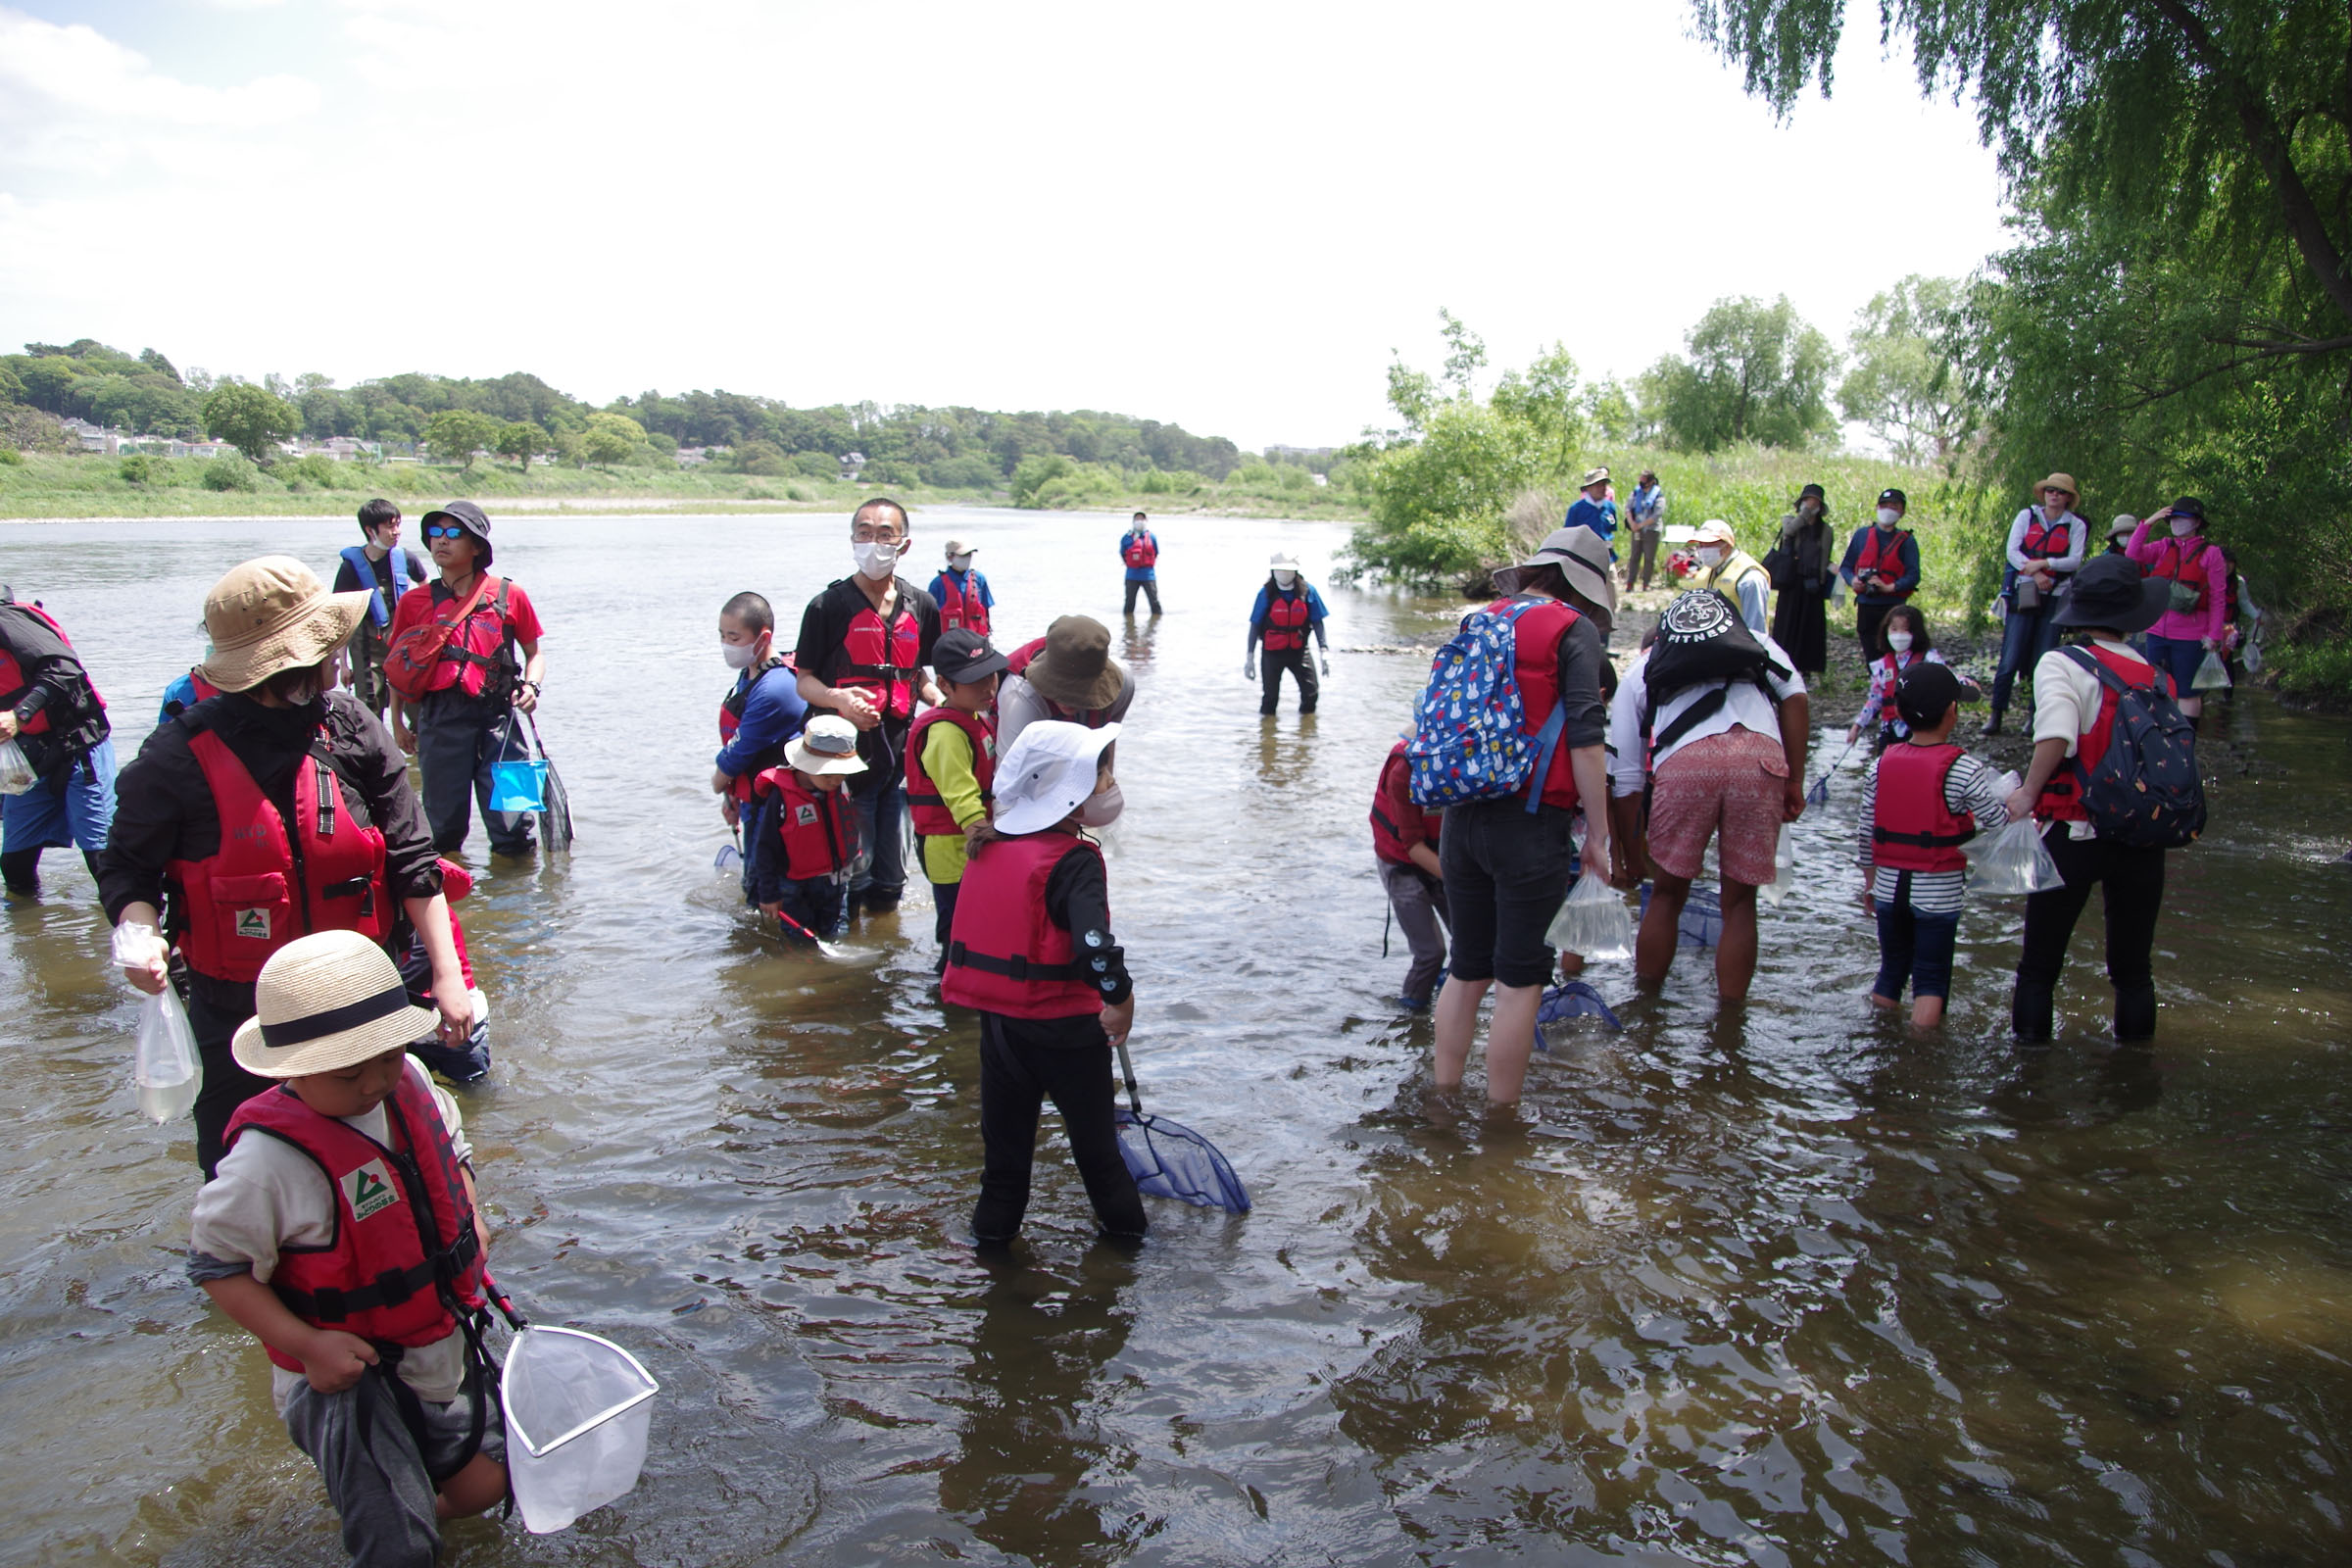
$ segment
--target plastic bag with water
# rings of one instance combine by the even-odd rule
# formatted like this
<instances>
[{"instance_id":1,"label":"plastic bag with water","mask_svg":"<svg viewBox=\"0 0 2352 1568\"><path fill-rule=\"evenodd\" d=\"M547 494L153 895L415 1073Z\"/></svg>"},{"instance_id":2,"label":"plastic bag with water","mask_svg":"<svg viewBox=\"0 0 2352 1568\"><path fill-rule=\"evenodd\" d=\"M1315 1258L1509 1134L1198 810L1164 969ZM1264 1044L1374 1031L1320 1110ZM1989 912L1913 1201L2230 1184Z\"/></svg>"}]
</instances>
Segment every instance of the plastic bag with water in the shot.
<instances>
[{"instance_id":1,"label":"plastic bag with water","mask_svg":"<svg viewBox=\"0 0 2352 1568\"><path fill-rule=\"evenodd\" d=\"M1545 939L1560 951L1578 954L1589 963L1627 959L1633 956L1633 924L1621 895L1596 872L1581 876L1550 923Z\"/></svg>"},{"instance_id":2,"label":"plastic bag with water","mask_svg":"<svg viewBox=\"0 0 2352 1568\"><path fill-rule=\"evenodd\" d=\"M2226 664L2218 650L2209 650L2191 678L2190 691L2197 692L2228 689L2232 685Z\"/></svg>"},{"instance_id":3,"label":"plastic bag with water","mask_svg":"<svg viewBox=\"0 0 2352 1568\"><path fill-rule=\"evenodd\" d=\"M615 1344L580 1330L533 1326L520 1331L508 1354L500 1391L509 1430L508 1462L514 1500L530 1533L549 1534L568 1528L578 1517L628 1493L635 1487L647 1450L652 1399L660 1386L634 1357Z\"/></svg>"},{"instance_id":4,"label":"plastic bag with water","mask_svg":"<svg viewBox=\"0 0 2352 1568\"><path fill-rule=\"evenodd\" d=\"M1777 908L1795 886L1793 825L1784 823L1780 830L1776 851L1776 875L1774 881L1759 887L1759 895L1767 905Z\"/></svg>"},{"instance_id":5,"label":"plastic bag with water","mask_svg":"<svg viewBox=\"0 0 2352 1568\"><path fill-rule=\"evenodd\" d=\"M14 738L0 743L0 795L18 795L29 790L37 780L37 776L23 749Z\"/></svg>"},{"instance_id":6,"label":"plastic bag with water","mask_svg":"<svg viewBox=\"0 0 2352 1568\"><path fill-rule=\"evenodd\" d=\"M2021 896L2057 889L2065 884L2042 839L2039 824L2030 816L2009 823L1995 832L1981 834L1962 848L1972 864L1969 886L1973 892L1992 896Z\"/></svg>"},{"instance_id":7,"label":"plastic bag with water","mask_svg":"<svg viewBox=\"0 0 2352 1568\"><path fill-rule=\"evenodd\" d=\"M199 1090L198 1063L192 1028L176 992L168 983L161 993L148 998L141 1014L134 1063L134 1079L140 1110L159 1125L190 1116Z\"/></svg>"}]
</instances>

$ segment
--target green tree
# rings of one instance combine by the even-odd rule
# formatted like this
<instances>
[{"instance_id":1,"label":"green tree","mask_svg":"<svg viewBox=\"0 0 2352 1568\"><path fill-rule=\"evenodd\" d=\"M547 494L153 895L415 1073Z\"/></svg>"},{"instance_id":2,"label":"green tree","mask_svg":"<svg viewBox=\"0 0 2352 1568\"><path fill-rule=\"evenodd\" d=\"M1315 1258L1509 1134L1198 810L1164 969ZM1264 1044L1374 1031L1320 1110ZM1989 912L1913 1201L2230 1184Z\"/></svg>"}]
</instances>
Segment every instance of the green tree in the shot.
<instances>
[{"instance_id":1,"label":"green tree","mask_svg":"<svg viewBox=\"0 0 2352 1568\"><path fill-rule=\"evenodd\" d=\"M600 466L611 466L624 463L646 440L645 428L629 416L609 413L597 413L589 416L580 444L580 455L582 463Z\"/></svg>"},{"instance_id":2,"label":"green tree","mask_svg":"<svg viewBox=\"0 0 2352 1568\"><path fill-rule=\"evenodd\" d=\"M275 444L296 434L301 427L298 413L290 404L262 387L240 382L222 382L205 397L201 409L204 430L215 439L229 442L254 463L267 466L275 450Z\"/></svg>"},{"instance_id":3,"label":"green tree","mask_svg":"<svg viewBox=\"0 0 2352 1568\"><path fill-rule=\"evenodd\" d=\"M1801 319L1785 294L1769 305L1751 297L1719 299L1686 336L1688 357L1666 356L1642 379L1643 402L1653 407L1668 443L1685 450L1707 452L1743 442L1795 447L1836 428L1827 394L1837 356L1827 337Z\"/></svg>"},{"instance_id":4,"label":"green tree","mask_svg":"<svg viewBox=\"0 0 2352 1568\"><path fill-rule=\"evenodd\" d=\"M1848 343L1854 359L1837 393L1844 418L1865 424L1898 461L1910 464L1937 463L1952 476L1980 419L1980 410L1963 375L1953 364L1951 351L1964 286L1959 280L1911 275L1875 297L1859 314Z\"/></svg>"},{"instance_id":5,"label":"green tree","mask_svg":"<svg viewBox=\"0 0 2352 1568\"><path fill-rule=\"evenodd\" d=\"M468 410L445 410L428 419L423 434L424 442L436 459L445 463L454 462L465 471L468 471L478 453L495 447L502 432L502 424L491 416Z\"/></svg>"},{"instance_id":6,"label":"green tree","mask_svg":"<svg viewBox=\"0 0 2352 1568\"><path fill-rule=\"evenodd\" d=\"M553 443L547 431L536 423L526 420L517 420L506 424L498 430L493 449L500 455L515 461L519 470L526 474L533 457L553 451Z\"/></svg>"}]
</instances>

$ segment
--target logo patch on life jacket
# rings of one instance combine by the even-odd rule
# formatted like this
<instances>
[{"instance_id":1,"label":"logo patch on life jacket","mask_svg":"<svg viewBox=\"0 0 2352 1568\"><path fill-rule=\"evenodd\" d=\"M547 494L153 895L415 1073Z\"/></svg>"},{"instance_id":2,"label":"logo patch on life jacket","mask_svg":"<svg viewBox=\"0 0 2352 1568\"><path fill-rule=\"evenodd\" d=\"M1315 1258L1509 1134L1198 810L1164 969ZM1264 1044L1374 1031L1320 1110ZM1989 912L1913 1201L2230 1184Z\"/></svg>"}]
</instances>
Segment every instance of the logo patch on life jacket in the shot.
<instances>
[{"instance_id":1,"label":"logo patch on life jacket","mask_svg":"<svg viewBox=\"0 0 2352 1568\"><path fill-rule=\"evenodd\" d=\"M376 1158L342 1176L339 1185L356 1219L364 1220L400 1200L400 1196L383 1162Z\"/></svg>"},{"instance_id":2,"label":"logo patch on life jacket","mask_svg":"<svg viewBox=\"0 0 2352 1568\"><path fill-rule=\"evenodd\" d=\"M270 939L270 911L266 908L248 908L236 911L234 931L237 938L267 941Z\"/></svg>"},{"instance_id":3,"label":"logo patch on life jacket","mask_svg":"<svg viewBox=\"0 0 2352 1568\"><path fill-rule=\"evenodd\" d=\"M814 825L818 819L818 812L815 804L804 803L795 807L795 824L804 826Z\"/></svg>"}]
</instances>

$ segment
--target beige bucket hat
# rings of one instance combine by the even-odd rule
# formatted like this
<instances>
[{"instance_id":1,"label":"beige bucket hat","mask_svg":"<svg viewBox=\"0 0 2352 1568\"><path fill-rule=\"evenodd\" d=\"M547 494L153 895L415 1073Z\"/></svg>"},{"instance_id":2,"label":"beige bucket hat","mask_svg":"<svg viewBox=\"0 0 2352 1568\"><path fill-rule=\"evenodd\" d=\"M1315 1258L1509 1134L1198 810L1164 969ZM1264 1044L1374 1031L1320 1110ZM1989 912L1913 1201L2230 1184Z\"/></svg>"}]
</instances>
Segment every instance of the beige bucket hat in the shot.
<instances>
[{"instance_id":1,"label":"beige bucket hat","mask_svg":"<svg viewBox=\"0 0 2352 1568\"><path fill-rule=\"evenodd\" d=\"M371 600L368 591L331 594L308 565L289 556L268 556L237 565L216 582L205 600L205 626L213 650L198 669L203 678L225 692L244 692L281 671L316 664L348 641Z\"/></svg>"},{"instance_id":2,"label":"beige bucket hat","mask_svg":"<svg viewBox=\"0 0 2352 1568\"><path fill-rule=\"evenodd\" d=\"M866 763L858 756L858 734L849 719L827 712L810 717L800 734L787 743L785 750L788 765L810 775L853 774L866 770Z\"/></svg>"},{"instance_id":3,"label":"beige bucket hat","mask_svg":"<svg viewBox=\"0 0 2352 1568\"><path fill-rule=\"evenodd\" d=\"M1608 545L1592 529L1579 526L1557 529L1544 539L1536 553L1518 566L1500 568L1493 574L1496 590L1507 594L1517 592L1526 570L1549 563L1557 564L1569 584L1596 609L1604 635L1612 623L1617 601Z\"/></svg>"},{"instance_id":4,"label":"beige bucket hat","mask_svg":"<svg viewBox=\"0 0 2352 1568\"><path fill-rule=\"evenodd\" d=\"M255 985L256 1016L238 1027L230 1045L236 1063L258 1076L282 1079L348 1068L433 1034L439 1014L412 1004L399 969L380 947L356 931L325 931L293 940L268 958Z\"/></svg>"}]
</instances>

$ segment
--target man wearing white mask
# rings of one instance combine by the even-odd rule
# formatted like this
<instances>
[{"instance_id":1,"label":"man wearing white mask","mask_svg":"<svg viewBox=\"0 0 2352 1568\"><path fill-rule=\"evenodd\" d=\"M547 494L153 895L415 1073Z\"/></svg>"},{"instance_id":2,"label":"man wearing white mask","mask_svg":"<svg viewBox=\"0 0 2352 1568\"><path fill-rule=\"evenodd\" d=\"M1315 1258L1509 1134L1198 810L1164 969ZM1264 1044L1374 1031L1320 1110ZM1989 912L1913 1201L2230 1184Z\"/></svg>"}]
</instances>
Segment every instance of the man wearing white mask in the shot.
<instances>
[{"instance_id":1,"label":"man wearing white mask","mask_svg":"<svg viewBox=\"0 0 2352 1568\"><path fill-rule=\"evenodd\" d=\"M1315 712L1320 689L1315 662L1307 648L1310 635L1320 651L1321 673L1329 674L1328 646L1324 625L1328 612L1316 591L1300 575L1298 563L1285 551L1271 557L1269 578L1256 597L1250 613L1245 678L1255 678L1260 642L1265 656L1260 716L1270 716L1277 712L1281 672L1290 668L1298 689L1300 714Z\"/></svg>"},{"instance_id":2,"label":"man wearing white mask","mask_svg":"<svg viewBox=\"0 0 2352 1568\"><path fill-rule=\"evenodd\" d=\"M1767 598L1771 577L1761 563L1738 546L1732 525L1722 518L1710 518L1693 535L1694 553L1701 570L1691 586L1717 591L1732 603L1748 628L1760 636L1768 634Z\"/></svg>"},{"instance_id":3,"label":"man wearing white mask","mask_svg":"<svg viewBox=\"0 0 2352 1568\"><path fill-rule=\"evenodd\" d=\"M906 510L892 498L880 497L862 503L850 519L854 573L831 584L807 607L797 648L798 691L808 706L836 711L859 729L859 756L868 765L850 787L872 857L870 866L850 888L851 904L870 914L895 909L906 881L903 818L906 811L904 755L916 699L936 706L942 699L927 670L941 628L938 607L928 594L895 573L912 534Z\"/></svg>"}]
</instances>

